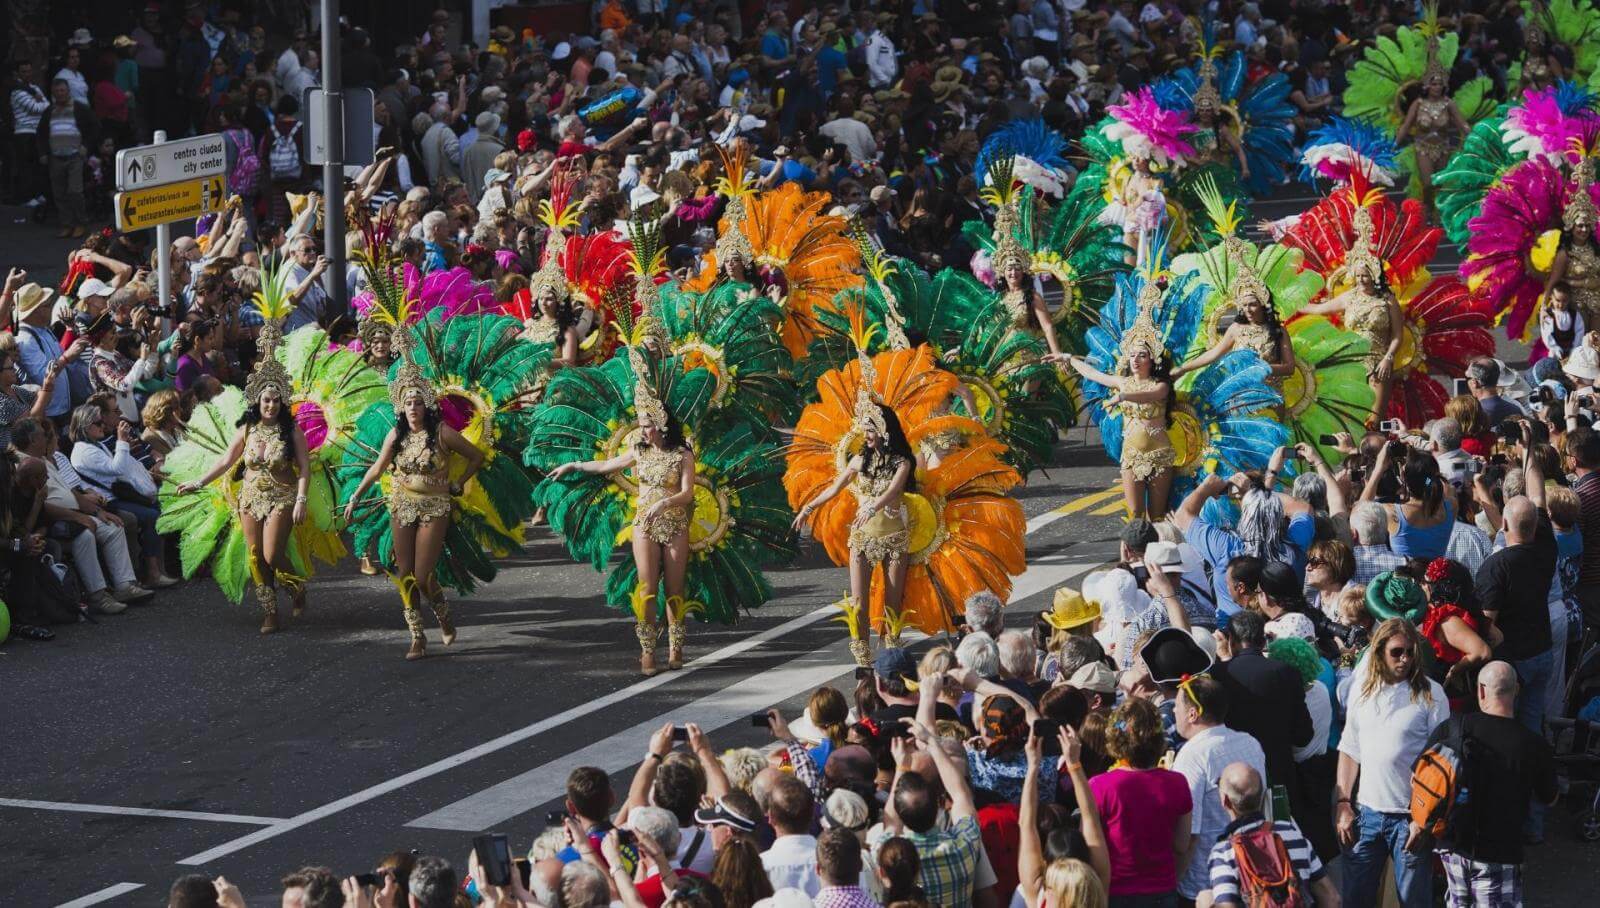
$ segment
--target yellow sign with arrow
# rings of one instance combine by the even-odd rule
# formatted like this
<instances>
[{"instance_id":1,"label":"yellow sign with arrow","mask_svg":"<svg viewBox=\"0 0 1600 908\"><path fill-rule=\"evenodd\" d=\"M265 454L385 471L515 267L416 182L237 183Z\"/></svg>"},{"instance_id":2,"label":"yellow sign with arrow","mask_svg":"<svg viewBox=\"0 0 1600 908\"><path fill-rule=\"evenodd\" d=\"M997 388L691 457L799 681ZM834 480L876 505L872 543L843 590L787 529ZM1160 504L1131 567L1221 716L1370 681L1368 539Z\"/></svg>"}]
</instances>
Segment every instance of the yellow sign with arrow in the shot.
<instances>
[{"instance_id":1,"label":"yellow sign with arrow","mask_svg":"<svg viewBox=\"0 0 1600 908\"><path fill-rule=\"evenodd\" d=\"M117 193L115 203L117 226L120 231L138 230L194 218L222 209L226 202L225 182L222 176L206 178Z\"/></svg>"}]
</instances>

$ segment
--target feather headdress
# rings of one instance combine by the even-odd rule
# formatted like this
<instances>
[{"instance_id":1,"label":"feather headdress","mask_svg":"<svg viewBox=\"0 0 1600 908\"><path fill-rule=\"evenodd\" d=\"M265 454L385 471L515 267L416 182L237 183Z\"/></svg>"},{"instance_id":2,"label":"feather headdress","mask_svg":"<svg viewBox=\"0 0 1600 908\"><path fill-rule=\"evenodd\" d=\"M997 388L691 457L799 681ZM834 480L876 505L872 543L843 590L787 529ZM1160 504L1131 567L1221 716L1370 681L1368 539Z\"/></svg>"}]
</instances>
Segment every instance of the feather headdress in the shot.
<instances>
[{"instance_id":1,"label":"feather headdress","mask_svg":"<svg viewBox=\"0 0 1600 908\"><path fill-rule=\"evenodd\" d=\"M1375 227L1370 208L1382 198L1382 191L1367 180L1361 168L1352 171L1352 180L1348 190L1354 203L1352 222L1354 237L1345 261L1346 273L1353 279L1363 273L1370 273L1376 280L1383 277L1383 265L1374 246Z\"/></svg>"},{"instance_id":2,"label":"feather headdress","mask_svg":"<svg viewBox=\"0 0 1600 908\"><path fill-rule=\"evenodd\" d=\"M408 392L417 391L428 409L437 409L437 391L411 357L412 334L404 328L411 323L419 300L409 291L400 266L393 258L387 243L376 243L358 251L353 258L366 276L372 297L365 321L388 326L394 350L402 361L389 385L390 400L396 410L402 408Z\"/></svg>"},{"instance_id":3,"label":"feather headdress","mask_svg":"<svg viewBox=\"0 0 1600 908\"><path fill-rule=\"evenodd\" d=\"M861 378L857 390L853 413L853 430L863 433L870 430L882 438L887 434L886 422L879 403L874 398L873 389L877 380L875 365L869 352L876 326L868 323L864 306L854 304L849 313L851 339L857 350L857 357L861 370Z\"/></svg>"},{"instance_id":4,"label":"feather headdress","mask_svg":"<svg viewBox=\"0 0 1600 908\"><path fill-rule=\"evenodd\" d=\"M1580 229L1585 223L1591 230L1597 221L1597 209L1589 191L1594 179L1594 158L1588 149L1578 144L1582 156L1574 168L1575 185L1570 199L1564 208L1562 219L1564 229L1569 232Z\"/></svg>"},{"instance_id":5,"label":"feather headdress","mask_svg":"<svg viewBox=\"0 0 1600 908\"><path fill-rule=\"evenodd\" d=\"M579 216L584 206L582 199L575 204L571 200L577 184L577 178L571 171L563 167L552 176L550 183L550 196L539 204L539 218L548 228L542 263L530 280L530 296L536 307L546 289L553 291L558 300L569 298L570 291L561 263L561 256L567 241L565 230L578 228Z\"/></svg>"},{"instance_id":6,"label":"feather headdress","mask_svg":"<svg viewBox=\"0 0 1600 908\"><path fill-rule=\"evenodd\" d=\"M754 261L755 252L743 229L747 200L753 195L752 178L749 169L750 148L743 140L738 140L729 151L716 146L725 173L715 184L715 192L728 198L719 236L715 245L716 260L723 264L737 260L748 266Z\"/></svg>"},{"instance_id":7,"label":"feather headdress","mask_svg":"<svg viewBox=\"0 0 1600 908\"><path fill-rule=\"evenodd\" d=\"M247 403L254 405L267 390L275 391L280 401L287 404L292 394L292 379L284 365L277 359L276 352L283 339L282 325L293 309L288 289L290 269L286 263L281 262L274 266L263 264L260 269L260 288L255 295L254 301L265 322L258 339L258 356L255 368L247 379L245 390Z\"/></svg>"},{"instance_id":8,"label":"feather headdress","mask_svg":"<svg viewBox=\"0 0 1600 908\"><path fill-rule=\"evenodd\" d=\"M1267 285L1246 259L1247 243L1236 234L1242 218L1238 216L1236 203L1225 203L1213 179L1208 174L1200 182L1197 191L1202 203L1216 230L1222 238L1232 275L1224 297L1227 304L1237 308L1247 295L1266 305L1270 300L1272 295Z\"/></svg>"},{"instance_id":9,"label":"feather headdress","mask_svg":"<svg viewBox=\"0 0 1600 908\"><path fill-rule=\"evenodd\" d=\"M1127 154L1148 159L1165 166L1182 163L1196 152L1185 136L1196 130L1185 111L1163 109L1157 101L1150 87L1146 86L1129 96L1126 103L1109 107L1107 111L1114 121L1103 128L1106 138L1121 142Z\"/></svg>"},{"instance_id":10,"label":"feather headdress","mask_svg":"<svg viewBox=\"0 0 1600 908\"><path fill-rule=\"evenodd\" d=\"M1019 208L1020 185L1015 179L1014 170L1017 159L1013 155L995 159L990 165L988 185L980 191L981 199L997 206L993 230L994 243L993 264L997 274L1003 276L1009 267L1016 266L1027 272L1032 269L1031 253L1018 235L1019 231L1025 229Z\"/></svg>"}]
</instances>

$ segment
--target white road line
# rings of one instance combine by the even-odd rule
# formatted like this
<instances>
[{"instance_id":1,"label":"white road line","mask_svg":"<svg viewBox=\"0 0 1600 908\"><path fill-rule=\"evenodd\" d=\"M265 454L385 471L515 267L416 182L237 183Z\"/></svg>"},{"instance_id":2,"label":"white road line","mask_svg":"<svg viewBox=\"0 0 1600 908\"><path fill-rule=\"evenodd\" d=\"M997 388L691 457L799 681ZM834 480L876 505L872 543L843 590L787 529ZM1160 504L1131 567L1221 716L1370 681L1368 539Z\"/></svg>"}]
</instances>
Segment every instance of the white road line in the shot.
<instances>
[{"instance_id":1,"label":"white road line","mask_svg":"<svg viewBox=\"0 0 1600 908\"><path fill-rule=\"evenodd\" d=\"M104 902L130 892L143 888L143 884L123 882L108 887L77 899L59 904L56 908L84 908Z\"/></svg>"},{"instance_id":2,"label":"white road line","mask_svg":"<svg viewBox=\"0 0 1600 908\"><path fill-rule=\"evenodd\" d=\"M178 860L179 865L203 865L457 767L478 758L501 750L670 682L675 678L727 660L753 649L768 641L831 617L837 611L826 605L688 663L681 670L643 679L612 693L576 706L412 771L283 820L207 850ZM1048 556L1029 568L1014 584L1013 601L1023 598L1015 590L1036 582L1027 578L1037 570L1062 572L1062 566L1051 564Z\"/></svg>"},{"instance_id":3,"label":"white road line","mask_svg":"<svg viewBox=\"0 0 1600 908\"><path fill-rule=\"evenodd\" d=\"M840 660L841 640L744 680L545 763L408 822L407 827L473 832L490 829L560 796L571 771L580 766L595 766L613 774L640 762L640 745L666 721L681 725L693 722L709 732L744 719L754 712L844 675L850 670ZM1064 562L1061 556L1042 558L1016 579L1012 599L1014 604L1098 566L1101 562Z\"/></svg>"},{"instance_id":4,"label":"white road line","mask_svg":"<svg viewBox=\"0 0 1600 908\"><path fill-rule=\"evenodd\" d=\"M218 813L144 808L6 798L0 798L0 807L145 817L151 817L266 826L283 822L283 818Z\"/></svg>"}]
</instances>

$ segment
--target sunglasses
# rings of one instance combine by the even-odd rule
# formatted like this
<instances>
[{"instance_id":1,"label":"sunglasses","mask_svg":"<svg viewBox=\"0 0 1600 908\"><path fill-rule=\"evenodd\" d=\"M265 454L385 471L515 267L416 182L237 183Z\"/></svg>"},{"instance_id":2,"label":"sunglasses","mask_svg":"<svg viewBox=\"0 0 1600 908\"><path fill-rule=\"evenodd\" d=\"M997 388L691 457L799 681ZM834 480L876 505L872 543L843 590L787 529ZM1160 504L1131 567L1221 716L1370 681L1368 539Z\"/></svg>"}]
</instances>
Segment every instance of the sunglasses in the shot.
<instances>
[{"instance_id":1,"label":"sunglasses","mask_svg":"<svg viewBox=\"0 0 1600 908\"><path fill-rule=\"evenodd\" d=\"M1307 561L1307 567L1325 567L1328 563L1325 559L1317 558L1312 558Z\"/></svg>"},{"instance_id":2,"label":"sunglasses","mask_svg":"<svg viewBox=\"0 0 1600 908\"><path fill-rule=\"evenodd\" d=\"M1413 654L1412 648L1408 647L1392 647L1387 649L1387 655L1391 658L1410 658Z\"/></svg>"}]
</instances>

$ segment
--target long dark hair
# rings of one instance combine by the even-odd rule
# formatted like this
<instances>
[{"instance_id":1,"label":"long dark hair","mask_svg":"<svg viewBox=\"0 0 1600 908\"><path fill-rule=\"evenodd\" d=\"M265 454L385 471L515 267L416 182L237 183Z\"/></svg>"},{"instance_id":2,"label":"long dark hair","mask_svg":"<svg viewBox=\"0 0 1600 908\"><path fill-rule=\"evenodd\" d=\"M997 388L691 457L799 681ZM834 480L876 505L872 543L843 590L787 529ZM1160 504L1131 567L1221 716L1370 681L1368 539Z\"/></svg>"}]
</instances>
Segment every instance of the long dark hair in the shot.
<instances>
[{"instance_id":1,"label":"long dark hair","mask_svg":"<svg viewBox=\"0 0 1600 908\"><path fill-rule=\"evenodd\" d=\"M1262 305L1266 315L1265 324L1274 347L1274 355L1279 350L1285 333L1282 323L1276 310L1272 292L1268 288L1266 299L1262 300ZM1251 324L1242 306L1235 315L1235 324L1246 325Z\"/></svg>"},{"instance_id":2,"label":"long dark hair","mask_svg":"<svg viewBox=\"0 0 1600 908\"><path fill-rule=\"evenodd\" d=\"M1401 482L1410 500L1419 503L1429 515L1437 512L1443 505L1444 484L1440 476L1437 462L1431 454L1411 449L1401 472Z\"/></svg>"},{"instance_id":3,"label":"long dark hair","mask_svg":"<svg viewBox=\"0 0 1600 908\"><path fill-rule=\"evenodd\" d=\"M281 400L277 417L274 423L286 451L293 455L294 450L293 437L296 423L290 410L289 400ZM236 422L236 426L243 427L253 426L263 421L258 394L256 401L250 403ZM244 466L242 459L236 470L236 477L243 475Z\"/></svg>"},{"instance_id":4,"label":"long dark hair","mask_svg":"<svg viewBox=\"0 0 1600 908\"><path fill-rule=\"evenodd\" d=\"M920 858L915 847L909 839L897 836L889 839L880 846L877 857L878 868L884 878L884 904L905 900L920 901L926 897L918 883L920 876Z\"/></svg>"},{"instance_id":5,"label":"long dark hair","mask_svg":"<svg viewBox=\"0 0 1600 908\"><path fill-rule=\"evenodd\" d=\"M688 447L681 423L675 415L663 408L666 413L666 425L661 429L663 446L666 450L675 450ZM640 448L648 447L649 443L641 433L636 444Z\"/></svg>"},{"instance_id":6,"label":"long dark hair","mask_svg":"<svg viewBox=\"0 0 1600 908\"><path fill-rule=\"evenodd\" d=\"M898 417L892 409L882 404L877 404L885 424L884 442L881 446L864 448L862 452L863 462L863 472L871 472L891 462L894 457L901 457L914 464L916 459L915 453L911 447ZM914 491L914 476L907 484L905 491Z\"/></svg>"},{"instance_id":7,"label":"long dark hair","mask_svg":"<svg viewBox=\"0 0 1600 908\"><path fill-rule=\"evenodd\" d=\"M1150 378L1155 381L1165 383L1168 389L1165 404L1165 421L1170 428L1172 414L1176 406L1176 395L1174 381L1171 375L1173 367L1171 354L1162 348L1153 358ZM1132 359L1126 359L1117 371L1124 376L1133 376Z\"/></svg>"}]
</instances>

